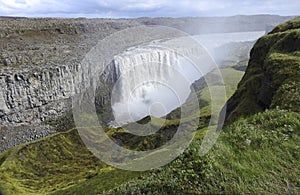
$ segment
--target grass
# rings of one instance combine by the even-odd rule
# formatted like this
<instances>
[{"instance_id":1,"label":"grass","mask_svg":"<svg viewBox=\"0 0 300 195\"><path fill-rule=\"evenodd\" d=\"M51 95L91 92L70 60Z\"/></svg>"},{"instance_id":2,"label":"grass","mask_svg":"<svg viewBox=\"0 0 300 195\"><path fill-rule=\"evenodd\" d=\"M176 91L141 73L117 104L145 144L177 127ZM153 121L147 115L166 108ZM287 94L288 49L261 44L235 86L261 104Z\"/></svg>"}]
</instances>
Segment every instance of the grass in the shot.
<instances>
[{"instance_id":1,"label":"grass","mask_svg":"<svg viewBox=\"0 0 300 195\"><path fill-rule=\"evenodd\" d=\"M259 39L252 49L248 67L246 73L238 86L238 89L230 100L227 109L228 113L227 118L228 123L233 122L242 116L248 116L262 111L268 108L274 108L278 106L283 109L288 109L292 111L299 111L299 91L300 77L299 73L300 67L300 57L299 53L300 49L300 17L297 18L279 26L269 34Z\"/></svg>"},{"instance_id":2,"label":"grass","mask_svg":"<svg viewBox=\"0 0 300 195\"><path fill-rule=\"evenodd\" d=\"M199 131L191 146L178 158L169 165L160 170L155 170L148 173L130 172L108 168L104 169L94 177L86 180L78 185L54 192L53 194L143 194L194 194L211 193L238 194L244 193L255 194L275 193L286 194L288 193L295 194L299 193L300 182L298 177L300 168L299 162L300 158L298 151L300 140L300 115L296 113L280 110L269 110L263 113L245 119L241 119L225 129L214 148L207 156L203 157L199 156L198 149L200 148L201 140L205 130Z\"/></svg>"},{"instance_id":3,"label":"grass","mask_svg":"<svg viewBox=\"0 0 300 195\"><path fill-rule=\"evenodd\" d=\"M244 119L240 119L225 129L221 134L218 141L212 150L205 157L199 156L200 140L195 140L187 150L177 159L161 170L157 170L143 176L138 180L135 179L107 192L107 194L215 194L298 194L300 191L300 154L298 151L300 147L300 114L282 110L274 110L267 111Z\"/></svg>"},{"instance_id":4,"label":"grass","mask_svg":"<svg viewBox=\"0 0 300 195\"><path fill-rule=\"evenodd\" d=\"M238 82L239 82L244 74L244 72L236 70L235 69L234 67L229 67L220 69L222 75L225 86L214 80L215 84L209 87L211 88L207 89L209 88L205 88L202 90L198 91L198 98L200 102L207 102L209 103L202 107L200 107L200 117L209 117L211 114L211 92L209 91L214 91L214 93L216 93L221 92L224 88L222 87L225 87L226 95L227 98L231 97L235 91L236 91ZM222 99L217 100L219 99L218 98L222 98L222 96L218 96L216 101L218 104L218 102L222 103L216 106L221 109L223 107L223 103ZM206 79L213 79L216 77L213 75L217 74L217 70L212 71L214 72L208 74L206 77L212 77Z\"/></svg>"},{"instance_id":5,"label":"grass","mask_svg":"<svg viewBox=\"0 0 300 195\"><path fill-rule=\"evenodd\" d=\"M93 156L83 144L75 129L65 133L61 133L30 143L22 145L10 150L6 153L2 154L0 158L2 162L0 169L0 188L8 194L29 194L44 193L75 184L81 181L96 175L101 169L107 166Z\"/></svg>"},{"instance_id":6,"label":"grass","mask_svg":"<svg viewBox=\"0 0 300 195\"><path fill-rule=\"evenodd\" d=\"M72 186L72 187L56 191L57 192L51 193L49 194L54 195L65 195L84 194L100 194L104 191L106 191L114 188L128 180L135 178L136 178L142 174L141 172L134 172L121 170L117 169L109 168L102 171L97 175L77 185Z\"/></svg>"},{"instance_id":7,"label":"grass","mask_svg":"<svg viewBox=\"0 0 300 195\"><path fill-rule=\"evenodd\" d=\"M274 33L283 32L289 30L296 29L300 28L300 17L297 17L294 19L279 25L270 33Z\"/></svg>"}]
</instances>

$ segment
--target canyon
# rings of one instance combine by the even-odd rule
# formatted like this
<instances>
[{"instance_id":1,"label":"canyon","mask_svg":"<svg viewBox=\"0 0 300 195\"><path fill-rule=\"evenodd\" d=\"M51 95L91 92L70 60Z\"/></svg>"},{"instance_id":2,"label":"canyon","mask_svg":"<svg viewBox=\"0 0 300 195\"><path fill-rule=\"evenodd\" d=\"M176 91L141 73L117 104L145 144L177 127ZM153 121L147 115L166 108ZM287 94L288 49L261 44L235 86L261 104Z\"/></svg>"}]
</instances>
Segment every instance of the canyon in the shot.
<instances>
[{"instance_id":1,"label":"canyon","mask_svg":"<svg viewBox=\"0 0 300 195\"><path fill-rule=\"evenodd\" d=\"M110 100L112 88L119 78L122 71L126 71L126 64L139 64L147 62L160 61L169 65L174 58L174 53L170 52L170 45L167 40L173 38L188 35L185 33L196 34L207 33L207 29L211 29L210 32L237 32L249 30L265 30L267 26L276 24L288 19L289 17L265 16L223 18L193 18L171 19L149 19L145 18L135 19L121 19L117 20L107 19L44 19L10 18L1 18L2 25L1 29L0 84L0 140L2 147L8 148L27 141L31 141L55 132L57 130L48 123L62 116L72 108L72 97L77 93L81 93L90 83L91 73L101 73L96 79L93 84L98 94L95 98L96 108L100 114L110 112L120 113L123 108L115 106L126 102L126 98L116 101L120 104L112 105ZM183 55L191 56L198 55L199 46L187 46L179 51ZM188 91L184 91L180 102L173 103L162 113L157 113L158 116L164 115L171 111L184 102L187 97ZM189 85L211 70L211 68L194 74L185 85ZM150 45L160 39L167 49L158 48L154 53ZM94 63L85 61L91 51L101 55L95 57ZM128 97L128 89L123 86L120 97ZM161 67L153 68L154 73L153 78L158 79L156 75L163 74L156 71L158 68L165 72ZM105 124L115 119L110 114L104 120ZM193 67L188 70L184 67L185 75L194 72ZM216 28L216 21L223 26L228 26L223 29ZM132 120L140 119L146 116L145 112ZM106 40L109 36L123 37L120 39L112 39ZM198 32L189 27L197 25ZM250 26L240 25L246 22L251 22ZM105 45L105 48L99 48L99 42ZM211 52L210 43L206 43L207 48ZM141 87L138 97L145 88ZM161 26L158 28L152 28L153 25ZM129 48L135 51L128 52ZM95 52L93 48L99 49ZM117 33L120 29L122 33Z\"/></svg>"},{"instance_id":2,"label":"canyon","mask_svg":"<svg viewBox=\"0 0 300 195\"><path fill-rule=\"evenodd\" d=\"M183 32L167 27L153 28L154 22L166 23L177 26L191 19L151 19L143 18L135 20L151 26L135 26L123 29L122 33L112 32L101 38L93 33L84 36L79 40L77 33L88 32L85 25L77 30L65 30L57 28L43 32L43 39L39 39L21 35L19 31L1 40L7 50L12 49L8 44L7 39L14 40L16 49L19 41L24 44L37 41L40 45L36 50L35 59L31 62L22 57L14 58L14 54L27 55L25 50L5 54L1 66L1 72L7 79L1 80L1 115L0 144L2 152L0 156L0 194L162 194L258 194L299 194L299 145L300 141L299 84L300 16L276 27L261 38L249 36L245 39L230 40L232 33L237 36L235 31L228 32L225 30L228 41L210 48L212 41L207 45L194 37L205 37L205 34L188 36ZM177 124L184 124L184 130L193 132L192 139L187 148L182 148L183 142L179 142L175 150L164 149L141 158L147 160L140 165L150 165L164 159L151 156L156 154L167 157L177 152L179 156L167 165L143 172L128 171L111 166L101 156L96 158L93 148L88 148L81 131L93 132L94 126L74 126L74 118L84 121L93 120L98 127L101 118L104 131L99 139L98 134L86 134L96 143L105 143L108 137L122 149L133 151L132 157L138 160L136 153L158 149L169 142L180 130ZM167 115L166 122L160 125L161 118L149 116L135 122L148 128L159 125L160 130L152 135L139 135L127 128L130 123L119 128L111 127L109 122L128 123L128 115L115 115L124 111L123 104L130 102L139 108L145 106L149 108L148 113L158 116L166 111L156 104L156 96L169 91L160 86L160 83L171 84L175 82L173 88L183 100L193 90L201 101L189 118L185 118L180 115L180 110L188 101ZM207 124L216 116L212 111L212 91L218 92L220 88L225 88L227 93L226 104L219 105L225 115L225 125L219 133L218 140L205 156L201 150L209 132L207 125L217 127L217 123ZM109 148L104 145L104 151L114 150L108 155L116 164L123 160L118 148ZM58 53L52 56L39 47L44 44L54 44ZM250 32L261 36L263 28L254 27L249 19L247 25L241 25L240 34L248 25L257 30ZM27 118L26 113L39 108L44 109L38 117ZM264 27L262 17L269 21L270 16L252 16L259 27ZM199 117L197 128L193 130L189 124L194 118L194 114ZM29 19L9 18L14 25L17 21ZM85 113L76 113L77 106L84 109ZM245 20L245 16L237 16L233 19ZM7 86L15 86L9 94ZM74 20L58 20L65 22L69 21L73 26ZM34 95L35 91L42 93L41 97ZM218 72L222 73L223 83L218 76ZM90 116L97 111L96 120ZM113 20L113 27L117 27L117 20ZM14 59L22 59L20 63L15 63ZM55 110L55 114L48 113L50 109ZM169 101L174 105L183 103ZM146 113L142 113L139 117L132 119L137 120ZM137 113L134 109L126 113ZM58 85L63 85L64 89L60 90ZM62 110L55 108L62 104ZM169 93L165 93L168 98L172 99ZM213 96L220 99L220 94ZM228 28L234 31L233 25ZM52 39L60 41L52 43ZM175 75L178 80L171 78ZM37 100L31 101L32 96ZM82 43L80 48L77 43ZM157 83L152 80L162 81Z\"/></svg>"}]
</instances>

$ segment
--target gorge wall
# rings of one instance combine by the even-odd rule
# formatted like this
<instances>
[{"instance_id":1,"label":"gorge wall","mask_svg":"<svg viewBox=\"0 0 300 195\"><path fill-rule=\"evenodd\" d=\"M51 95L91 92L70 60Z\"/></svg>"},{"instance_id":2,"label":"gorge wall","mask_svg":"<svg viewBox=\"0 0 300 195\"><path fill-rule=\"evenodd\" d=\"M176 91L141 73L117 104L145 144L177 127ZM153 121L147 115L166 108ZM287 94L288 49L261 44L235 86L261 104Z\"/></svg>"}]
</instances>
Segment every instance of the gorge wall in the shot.
<instances>
[{"instance_id":1,"label":"gorge wall","mask_svg":"<svg viewBox=\"0 0 300 195\"><path fill-rule=\"evenodd\" d=\"M11 70L0 74L1 83L0 98L0 116L1 124L6 125L26 124L26 125L39 123L61 115L65 111L71 107L70 103L70 98L76 91L80 93L82 86L79 84L89 80L91 72L97 72L96 64L76 64L72 65L45 67L38 67L25 71L15 73ZM175 52L170 52L170 48L153 50L155 49L145 47L143 51L133 50L134 55L126 55L122 54L115 56L111 63L99 62L106 65L104 72L99 76L102 83L97 83L99 90L108 83L114 83L123 74L139 65L145 66L140 67L140 71L146 71L151 78L161 80L161 77L172 74L163 74L169 69L162 66L172 66L172 62L179 59ZM119 92L121 99L120 101L125 101L124 99L128 95L130 85L124 83ZM181 54L190 55L195 55L198 53L197 48L181 48ZM160 72L155 66L146 66L152 62L161 62ZM141 78L136 72L131 76L144 79L145 74L139 71ZM192 80L198 79L201 76L199 75ZM97 67L101 70L101 65Z\"/></svg>"},{"instance_id":2,"label":"gorge wall","mask_svg":"<svg viewBox=\"0 0 300 195\"><path fill-rule=\"evenodd\" d=\"M44 121L48 118L55 117L64 111L68 107L67 100L74 91L76 86L73 85L75 77L75 73L79 68L76 65L72 66L62 66L47 68L38 68L25 72L20 72L16 73L10 72L1 73L1 84L2 98L1 96L2 102L0 112L1 124L7 125L16 124L35 124Z\"/></svg>"},{"instance_id":3,"label":"gorge wall","mask_svg":"<svg viewBox=\"0 0 300 195\"><path fill-rule=\"evenodd\" d=\"M292 18L290 17L269 16L240 17L221 18L189 18L175 19L165 18L152 19L148 18L115 20L109 19L35 19L0 17L1 24L0 29L0 138L1 146L11 146L36 139L55 132L53 128L44 123L62 115L71 108L71 96L83 88L75 83L88 82L89 75L96 66L82 66L82 62L88 53L100 40L121 30L147 25L161 25L179 29L194 34L206 32L209 30L221 32L225 30L215 29L217 21L224 26L229 26L225 32L238 31L250 31L255 26L254 30L264 30L266 25L273 25ZM96 68L101 69L105 66L101 83L114 83L117 79L116 68L112 62L113 56L117 55L131 47L155 40L178 37L181 33L156 32L156 36L145 38L137 31L129 37L125 46L117 42L106 43L109 45L118 44L118 49L107 52ZM110 97L109 90L98 90L99 95L95 102L99 105L98 110L110 103ZM162 50L160 57L170 58ZM107 86L103 85L103 89L112 85L108 84ZM197 26L200 28L188 28L192 26Z\"/></svg>"},{"instance_id":4,"label":"gorge wall","mask_svg":"<svg viewBox=\"0 0 300 195\"><path fill-rule=\"evenodd\" d=\"M206 53L197 45L191 45L185 48L177 48L177 51L172 51L167 42L160 42L160 46L165 45L166 47L156 48L152 45L146 45L130 48L131 51L127 51L117 54L127 48L119 45L119 51L115 51L105 56L98 55L94 58L83 60L82 63L59 66L42 66L21 70L8 69L0 73L1 84L0 97L0 120L2 128L0 129L1 145L0 151L21 143L34 140L55 132L53 127L47 125L48 121L54 121L72 108L72 97L76 94L85 95L86 88L91 87L91 82L96 81L94 88L96 94L94 102L96 105L97 111L103 123L107 123L114 119L112 112L111 91L116 81L122 76L128 76L128 70L133 70L135 66L139 66L139 71L133 72L127 81L123 82L117 92L118 101L126 105L130 90L132 78L142 78L134 80L140 82L145 79L145 76L160 81L173 77L175 73L173 65L174 61L179 60L179 56L186 55L184 56L194 55L200 57L198 52ZM187 71L192 67L184 66L178 62L181 67L174 67L179 71ZM189 90L189 85L195 80L199 78L200 73L192 78L185 88ZM160 67L151 66L153 62L160 62ZM96 52L92 56L99 53L96 46ZM190 93L185 91L184 96ZM173 109L180 105L179 102ZM143 96L140 92L137 96ZM140 76L136 74L139 72Z\"/></svg>"}]
</instances>

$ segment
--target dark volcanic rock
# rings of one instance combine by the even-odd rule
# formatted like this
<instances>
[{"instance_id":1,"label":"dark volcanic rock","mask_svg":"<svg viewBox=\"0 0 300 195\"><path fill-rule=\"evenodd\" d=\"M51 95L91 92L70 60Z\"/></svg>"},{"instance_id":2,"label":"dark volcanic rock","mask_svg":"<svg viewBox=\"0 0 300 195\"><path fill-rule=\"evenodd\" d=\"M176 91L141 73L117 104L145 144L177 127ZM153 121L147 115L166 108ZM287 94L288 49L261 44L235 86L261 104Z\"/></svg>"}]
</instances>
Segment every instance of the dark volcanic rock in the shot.
<instances>
[{"instance_id":1,"label":"dark volcanic rock","mask_svg":"<svg viewBox=\"0 0 300 195\"><path fill-rule=\"evenodd\" d=\"M24 143L33 141L37 139L41 138L54 133L56 132L53 127L49 126L41 125L37 126L16 126L0 127L0 153L8 149L13 147Z\"/></svg>"}]
</instances>

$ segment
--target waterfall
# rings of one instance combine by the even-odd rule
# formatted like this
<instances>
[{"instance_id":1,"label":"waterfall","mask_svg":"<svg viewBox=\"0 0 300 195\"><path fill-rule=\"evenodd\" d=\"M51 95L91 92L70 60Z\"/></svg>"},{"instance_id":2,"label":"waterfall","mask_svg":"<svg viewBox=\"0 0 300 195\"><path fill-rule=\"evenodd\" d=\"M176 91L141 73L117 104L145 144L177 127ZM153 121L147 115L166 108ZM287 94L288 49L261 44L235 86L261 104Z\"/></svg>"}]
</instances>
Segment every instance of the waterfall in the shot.
<instances>
[{"instance_id":1,"label":"waterfall","mask_svg":"<svg viewBox=\"0 0 300 195\"><path fill-rule=\"evenodd\" d=\"M112 105L115 121L118 125L122 125L126 123L136 121L146 116L151 115L156 117L160 117L164 116L184 103L190 93L190 86L195 80L199 79L202 75L195 65L186 58L186 55L197 55L199 50L192 47L173 50L162 46L163 45L147 45L128 49L128 50L121 54L114 57L113 63L114 63L118 79L114 87L112 95Z\"/></svg>"}]
</instances>

